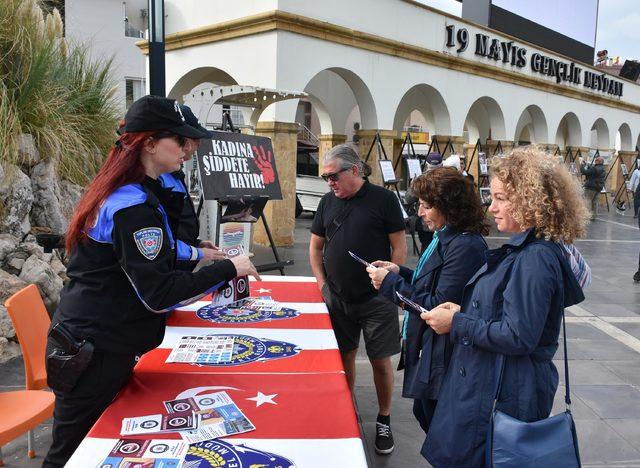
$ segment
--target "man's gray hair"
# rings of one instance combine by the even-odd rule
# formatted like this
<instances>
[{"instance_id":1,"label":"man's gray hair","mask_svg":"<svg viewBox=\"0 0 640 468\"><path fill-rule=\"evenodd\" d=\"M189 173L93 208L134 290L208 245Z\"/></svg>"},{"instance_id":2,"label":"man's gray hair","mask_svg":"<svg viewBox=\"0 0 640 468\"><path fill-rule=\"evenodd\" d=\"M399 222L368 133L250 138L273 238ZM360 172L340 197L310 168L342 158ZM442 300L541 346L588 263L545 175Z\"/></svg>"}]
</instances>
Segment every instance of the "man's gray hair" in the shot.
<instances>
[{"instance_id":1,"label":"man's gray hair","mask_svg":"<svg viewBox=\"0 0 640 468\"><path fill-rule=\"evenodd\" d=\"M326 164L334 161L338 161L341 169L344 169L356 166L360 175L365 177L371 174L371 169L369 165L361 160L353 146L346 144L342 144L333 147L323 158L323 163Z\"/></svg>"}]
</instances>

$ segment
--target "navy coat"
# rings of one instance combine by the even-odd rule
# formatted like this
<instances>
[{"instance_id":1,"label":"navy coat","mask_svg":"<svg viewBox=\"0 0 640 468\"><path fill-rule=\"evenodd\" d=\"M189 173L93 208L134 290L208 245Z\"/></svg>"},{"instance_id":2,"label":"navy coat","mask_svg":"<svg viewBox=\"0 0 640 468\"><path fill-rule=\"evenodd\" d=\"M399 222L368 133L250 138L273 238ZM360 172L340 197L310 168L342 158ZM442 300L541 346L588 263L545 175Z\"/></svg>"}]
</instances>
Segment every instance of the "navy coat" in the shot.
<instances>
[{"instance_id":1,"label":"navy coat","mask_svg":"<svg viewBox=\"0 0 640 468\"><path fill-rule=\"evenodd\" d=\"M558 373L552 361L557 348L563 308L582 301L584 297L559 244L536 239L532 229L512 237L502 248L488 251L486 263L469 282L464 291L461 312L454 315L450 337L454 345L453 355L443 385L430 429L422 449L423 456L435 467L484 467L485 442L493 403L497 352L505 355L505 368L497 408L501 411L523 421L536 421L549 416L558 384Z\"/></svg>"},{"instance_id":2,"label":"navy coat","mask_svg":"<svg viewBox=\"0 0 640 468\"><path fill-rule=\"evenodd\" d=\"M396 291L429 310L444 302L460 302L465 284L484 262L484 254L487 248L485 241L479 234L463 233L447 227L440 235L437 247L426 262L414 285L410 284L414 271L401 266L399 274L391 272L387 274L380 287L379 294L394 302L399 304ZM409 309L407 329L407 340L403 349L404 373L402 397L436 399L451 355L452 346L447 335L437 335L415 311Z\"/></svg>"}]
</instances>

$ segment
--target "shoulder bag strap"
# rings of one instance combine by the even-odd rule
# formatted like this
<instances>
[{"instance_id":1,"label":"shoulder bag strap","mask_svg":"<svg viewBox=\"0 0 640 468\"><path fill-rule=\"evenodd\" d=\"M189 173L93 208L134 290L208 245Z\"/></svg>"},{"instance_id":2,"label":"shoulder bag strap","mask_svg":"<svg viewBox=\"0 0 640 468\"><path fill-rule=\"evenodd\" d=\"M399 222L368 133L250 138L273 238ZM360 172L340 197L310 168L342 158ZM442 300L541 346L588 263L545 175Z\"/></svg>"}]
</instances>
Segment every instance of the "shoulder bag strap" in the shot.
<instances>
[{"instance_id":1,"label":"shoulder bag strap","mask_svg":"<svg viewBox=\"0 0 640 468\"><path fill-rule=\"evenodd\" d=\"M334 218L329 224L325 232L325 248L346 220L353 207L353 203L347 203L343 208Z\"/></svg>"}]
</instances>

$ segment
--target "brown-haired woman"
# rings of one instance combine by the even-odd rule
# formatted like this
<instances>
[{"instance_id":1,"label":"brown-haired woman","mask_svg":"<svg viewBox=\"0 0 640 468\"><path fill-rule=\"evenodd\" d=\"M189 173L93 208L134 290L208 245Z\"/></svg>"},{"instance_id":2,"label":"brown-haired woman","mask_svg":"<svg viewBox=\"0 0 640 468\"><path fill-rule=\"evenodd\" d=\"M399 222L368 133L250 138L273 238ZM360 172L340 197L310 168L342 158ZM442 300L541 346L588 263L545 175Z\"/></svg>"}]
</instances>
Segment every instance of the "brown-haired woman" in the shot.
<instances>
[{"instance_id":1,"label":"brown-haired woman","mask_svg":"<svg viewBox=\"0 0 640 468\"><path fill-rule=\"evenodd\" d=\"M449 337L454 344L449 370L444 380L431 428L422 449L423 456L435 467L485 467L485 445L492 407L522 421L533 422L549 417L558 383L558 373L552 361L557 348L563 309L585 299L562 246L585 234L588 212L578 183L555 158L532 147L514 149L507 157L491 160L491 189L492 201L489 211L493 214L498 231L512 235L502 247L487 252L487 262L467 284L461 302L443 304L421 315L435 332ZM494 397L497 387L501 390L494 404ZM501 386L496 383L503 368Z\"/></svg>"},{"instance_id":2,"label":"brown-haired woman","mask_svg":"<svg viewBox=\"0 0 640 468\"><path fill-rule=\"evenodd\" d=\"M484 254L487 247L482 235L488 232L478 195L471 181L453 168L440 167L432 170L414 179L411 188L420 201L418 213L424 222L434 233L433 239L421 256L415 271L389 262L377 261L368 270L372 283L382 296L398 304L402 304L396 292L428 310L446 301L460 300L466 283L485 261ZM434 412L440 388L451 354L452 346L447 335L438 336L420 317L420 311L405 304L402 332L404 346L400 363L404 363L403 397L414 399L413 411L423 430L427 432Z\"/></svg>"}]
</instances>

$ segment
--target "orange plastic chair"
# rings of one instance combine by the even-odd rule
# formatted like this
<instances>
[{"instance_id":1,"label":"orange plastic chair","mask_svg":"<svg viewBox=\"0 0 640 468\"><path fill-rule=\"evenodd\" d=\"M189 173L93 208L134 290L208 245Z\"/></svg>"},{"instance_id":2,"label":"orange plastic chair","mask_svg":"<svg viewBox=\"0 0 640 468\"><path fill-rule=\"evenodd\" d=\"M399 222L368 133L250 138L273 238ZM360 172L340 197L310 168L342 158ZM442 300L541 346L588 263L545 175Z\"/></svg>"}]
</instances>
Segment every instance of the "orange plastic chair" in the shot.
<instances>
[{"instance_id":1,"label":"orange plastic chair","mask_svg":"<svg viewBox=\"0 0 640 468\"><path fill-rule=\"evenodd\" d=\"M50 326L50 319L37 287L33 283L14 294L4 303L13 323L19 341L23 356L25 370L26 390L30 391L47 389L47 380L45 364L46 343L48 331ZM28 456L34 459L35 455L33 448L33 433L28 428ZM53 394L45 392L51 396L53 406Z\"/></svg>"},{"instance_id":2,"label":"orange plastic chair","mask_svg":"<svg viewBox=\"0 0 640 468\"><path fill-rule=\"evenodd\" d=\"M41 390L26 390L20 391L0 392L0 413L2 416L0 419L0 447L13 440L25 432L30 431L43 422L52 417L55 397L53 393ZM0 466L4 466L2 459L2 455L0 450Z\"/></svg>"}]
</instances>

